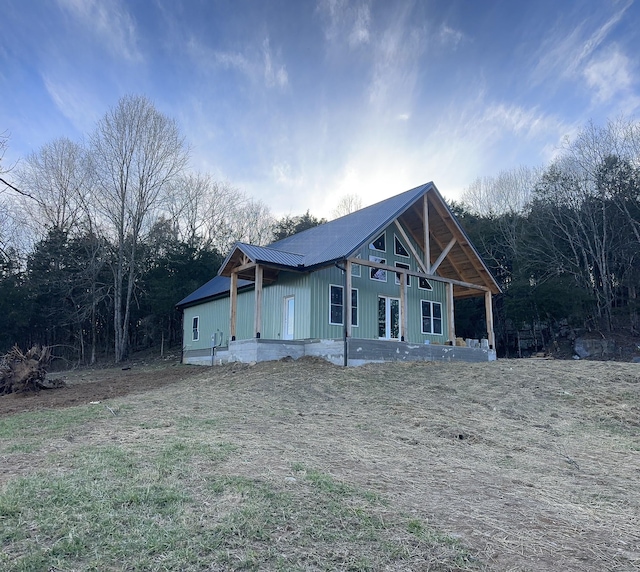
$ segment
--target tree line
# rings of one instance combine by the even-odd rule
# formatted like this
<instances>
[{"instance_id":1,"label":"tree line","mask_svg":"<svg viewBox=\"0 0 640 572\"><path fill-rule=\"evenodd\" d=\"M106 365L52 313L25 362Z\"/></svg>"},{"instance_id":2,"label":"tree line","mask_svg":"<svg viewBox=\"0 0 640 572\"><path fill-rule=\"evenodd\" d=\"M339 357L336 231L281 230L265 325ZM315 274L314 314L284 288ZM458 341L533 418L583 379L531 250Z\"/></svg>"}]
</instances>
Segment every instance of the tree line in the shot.
<instances>
[{"instance_id":1,"label":"tree line","mask_svg":"<svg viewBox=\"0 0 640 572\"><path fill-rule=\"evenodd\" d=\"M56 355L73 362L90 364L105 355L120 363L132 350L153 346L172 347L181 344L181 319L174 304L215 275L224 257L236 240L261 245L325 221L308 214L275 219L266 205L229 184L215 181L209 174L189 171L189 149L175 121L163 114L145 96L126 95L100 119L82 143L59 137L10 167L2 162L10 139L7 134L0 136L0 352L16 344L24 348L37 344L54 346Z\"/></svg>"},{"instance_id":2,"label":"tree line","mask_svg":"<svg viewBox=\"0 0 640 572\"><path fill-rule=\"evenodd\" d=\"M503 292L496 302L498 346L504 351L518 352L518 331L537 329L537 348L553 345L561 331L573 328L606 336L614 330L634 336L640 334L638 289L640 285L640 123L620 117L602 127L589 123L571 140L565 143L551 162L540 168L518 168L475 181L465 192L460 203L454 205L455 212L501 285ZM459 308L464 327L471 331L477 330L480 309L465 304Z\"/></svg>"},{"instance_id":3,"label":"tree line","mask_svg":"<svg viewBox=\"0 0 640 572\"><path fill-rule=\"evenodd\" d=\"M264 245L324 222L309 213L275 219L266 205L229 184L189 169L189 149L174 120L160 113L147 98L129 94L104 115L82 143L59 137L12 166L2 161L10 138L0 133L0 351L37 344L55 346L55 354L72 362L92 364L102 355L121 362L133 350L149 347L180 347L182 332L181 318L174 304L214 276L235 241ZM452 208L504 291L494 302L497 343L500 353L518 354L521 348L518 337L523 330L533 330L537 347L550 346L563 329L576 328L609 334L614 329L640 335L640 123L622 118L600 127L590 123L560 149L554 159L541 168L519 168L476 180ZM481 337L485 331L483 301L466 300L456 303L456 332L465 337ZM357 195L346 195L337 206L333 216L345 215L363 205Z\"/></svg>"}]
</instances>

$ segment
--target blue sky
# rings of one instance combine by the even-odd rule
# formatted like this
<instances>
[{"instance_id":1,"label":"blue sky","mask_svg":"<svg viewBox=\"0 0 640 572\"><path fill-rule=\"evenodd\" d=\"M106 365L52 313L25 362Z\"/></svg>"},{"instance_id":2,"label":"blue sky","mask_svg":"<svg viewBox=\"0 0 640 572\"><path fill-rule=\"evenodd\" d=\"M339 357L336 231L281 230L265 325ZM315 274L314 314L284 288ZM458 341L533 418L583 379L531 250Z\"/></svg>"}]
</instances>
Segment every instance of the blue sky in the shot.
<instances>
[{"instance_id":1,"label":"blue sky","mask_svg":"<svg viewBox=\"0 0 640 572\"><path fill-rule=\"evenodd\" d=\"M432 180L446 197L454 200L476 178L522 165L539 166L552 158L566 136L570 137L590 120L600 124L621 114L636 118L640 107L640 7L634 0L437 0L395 1L301 0L0 0L0 131L11 135L4 163L19 159L60 135L79 140L93 129L96 121L125 94L147 95L159 109L177 120L191 148L191 169L210 173L268 204L276 215L310 212L327 217L344 194L359 194L366 205Z\"/></svg>"}]
</instances>

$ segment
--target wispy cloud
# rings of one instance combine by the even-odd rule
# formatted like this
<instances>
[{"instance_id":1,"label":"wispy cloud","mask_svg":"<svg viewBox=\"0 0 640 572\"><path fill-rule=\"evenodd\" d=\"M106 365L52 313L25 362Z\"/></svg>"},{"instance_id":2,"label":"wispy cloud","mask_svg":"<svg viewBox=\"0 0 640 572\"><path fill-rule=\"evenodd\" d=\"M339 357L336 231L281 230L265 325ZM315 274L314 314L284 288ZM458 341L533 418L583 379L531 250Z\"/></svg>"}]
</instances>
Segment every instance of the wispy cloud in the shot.
<instances>
[{"instance_id":1,"label":"wispy cloud","mask_svg":"<svg viewBox=\"0 0 640 572\"><path fill-rule=\"evenodd\" d=\"M49 95L59 111L74 127L79 133L88 133L93 129L99 116L100 110L104 109L102 102L96 101L95 92L90 92L80 83L67 77L63 79L56 79L49 75L43 75L42 80Z\"/></svg>"},{"instance_id":2,"label":"wispy cloud","mask_svg":"<svg viewBox=\"0 0 640 572\"><path fill-rule=\"evenodd\" d=\"M438 38L441 44L446 45L452 45L454 49L465 39L465 35L459 30L457 30L444 23L440 27L438 34Z\"/></svg>"},{"instance_id":3,"label":"wispy cloud","mask_svg":"<svg viewBox=\"0 0 640 572\"><path fill-rule=\"evenodd\" d=\"M630 63L627 56L614 47L600 57L592 59L586 67L583 73L589 86L595 90L596 99L600 102L607 102L617 95L625 92L632 86L632 76L629 69Z\"/></svg>"},{"instance_id":4,"label":"wispy cloud","mask_svg":"<svg viewBox=\"0 0 640 572\"><path fill-rule=\"evenodd\" d=\"M57 0L60 7L72 16L84 27L86 31L98 37L111 53L126 60L136 62L143 59L137 45L137 32L135 22L123 4L118 0L110 2L104 2L100 0Z\"/></svg>"},{"instance_id":5,"label":"wispy cloud","mask_svg":"<svg viewBox=\"0 0 640 572\"><path fill-rule=\"evenodd\" d=\"M357 7L355 19L353 23L353 26L349 35L349 44L351 47L355 47L361 44L365 44L369 43L370 37L370 30L371 20L370 7L365 4Z\"/></svg>"},{"instance_id":6,"label":"wispy cloud","mask_svg":"<svg viewBox=\"0 0 640 572\"><path fill-rule=\"evenodd\" d=\"M396 16L395 21L391 21L374 44L372 49L373 65L372 78L369 89L369 100L379 114L383 110L398 114L398 106L402 109L401 113L407 113L406 109L410 109L413 94L423 54L426 47L427 34L424 28L413 26L409 21L410 11L400 11Z\"/></svg>"},{"instance_id":7,"label":"wispy cloud","mask_svg":"<svg viewBox=\"0 0 640 572\"><path fill-rule=\"evenodd\" d=\"M365 0L357 3L346 0L318 0L317 10L324 19L324 30L325 38L330 45L347 43L351 49L369 43L371 34L371 18L370 3Z\"/></svg>"},{"instance_id":8,"label":"wispy cloud","mask_svg":"<svg viewBox=\"0 0 640 572\"><path fill-rule=\"evenodd\" d=\"M265 84L269 87L274 87L285 88L288 84L288 74L284 65L278 61L280 59L272 53L270 45L269 38L265 38L262 48L263 55Z\"/></svg>"},{"instance_id":9,"label":"wispy cloud","mask_svg":"<svg viewBox=\"0 0 640 572\"><path fill-rule=\"evenodd\" d=\"M304 176L300 173L294 173L294 170L286 160L275 164L272 167L272 175L276 183L289 188L294 187L301 187L304 183Z\"/></svg>"},{"instance_id":10,"label":"wispy cloud","mask_svg":"<svg viewBox=\"0 0 640 572\"><path fill-rule=\"evenodd\" d=\"M262 84L269 88L275 88L284 89L289 85L289 79L287 69L279 52L274 52L271 47L270 40L267 36L263 41L259 49L254 46L247 46L244 51L229 51L213 49L192 37L187 44L187 50L190 56L196 63L199 69L215 68L214 69L236 70L253 82Z\"/></svg>"},{"instance_id":11,"label":"wispy cloud","mask_svg":"<svg viewBox=\"0 0 640 572\"><path fill-rule=\"evenodd\" d=\"M581 76L591 57L603 43L623 17L634 0L630 0L623 4L609 17L603 22L593 27L593 20L599 17L598 12L594 15L590 14L573 26L570 34L564 26L558 25L552 28L548 36L544 39L536 56L538 60L532 72L532 78L536 84L550 81L558 77L570 79Z\"/></svg>"}]
</instances>

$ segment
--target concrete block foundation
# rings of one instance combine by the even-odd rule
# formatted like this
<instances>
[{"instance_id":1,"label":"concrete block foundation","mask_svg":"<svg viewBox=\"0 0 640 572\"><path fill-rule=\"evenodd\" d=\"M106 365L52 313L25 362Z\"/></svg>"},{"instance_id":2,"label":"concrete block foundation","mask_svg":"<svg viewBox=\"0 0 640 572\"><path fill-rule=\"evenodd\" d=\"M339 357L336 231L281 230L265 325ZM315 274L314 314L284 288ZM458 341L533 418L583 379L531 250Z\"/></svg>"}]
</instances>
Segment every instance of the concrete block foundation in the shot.
<instances>
[{"instance_id":1,"label":"concrete block foundation","mask_svg":"<svg viewBox=\"0 0 640 572\"><path fill-rule=\"evenodd\" d=\"M183 355L183 363L201 365L219 365L223 363L234 362L246 363L278 360L287 357L298 359L304 356L320 357L336 365L344 365L344 339L314 339L289 341L260 339L230 341L228 348L216 348L213 357L212 350L184 350ZM453 346L430 344L416 344L387 340L369 340L352 338L347 341L348 366L357 366L369 363L381 363L389 361L449 361L484 362L496 360L496 352L483 344L479 347Z\"/></svg>"}]
</instances>

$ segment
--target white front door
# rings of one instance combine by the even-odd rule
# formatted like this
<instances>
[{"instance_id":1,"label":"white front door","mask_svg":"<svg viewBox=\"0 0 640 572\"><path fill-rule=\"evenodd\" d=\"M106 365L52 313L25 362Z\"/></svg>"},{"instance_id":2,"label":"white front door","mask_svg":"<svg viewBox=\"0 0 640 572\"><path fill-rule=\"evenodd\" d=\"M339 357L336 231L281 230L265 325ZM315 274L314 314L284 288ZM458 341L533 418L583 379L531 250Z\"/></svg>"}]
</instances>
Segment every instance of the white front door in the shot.
<instances>
[{"instance_id":1,"label":"white front door","mask_svg":"<svg viewBox=\"0 0 640 572\"><path fill-rule=\"evenodd\" d=\"M379 296L378 309L378 327L380 339L399 339L400 335L400 299L394 298Z\"/></svg>"},{"instance_id":2,"label":"white front door","mask_svg":"<svg viewBox=\"0 0 640 572\"><path fill-rule=\"evenodd\" d=\"M289 296L284 298L284 312L283 335L283 339L288 340L294 339L294 322L295 304L295 300L293 296Z\"/></svg>"}]
</instances>

